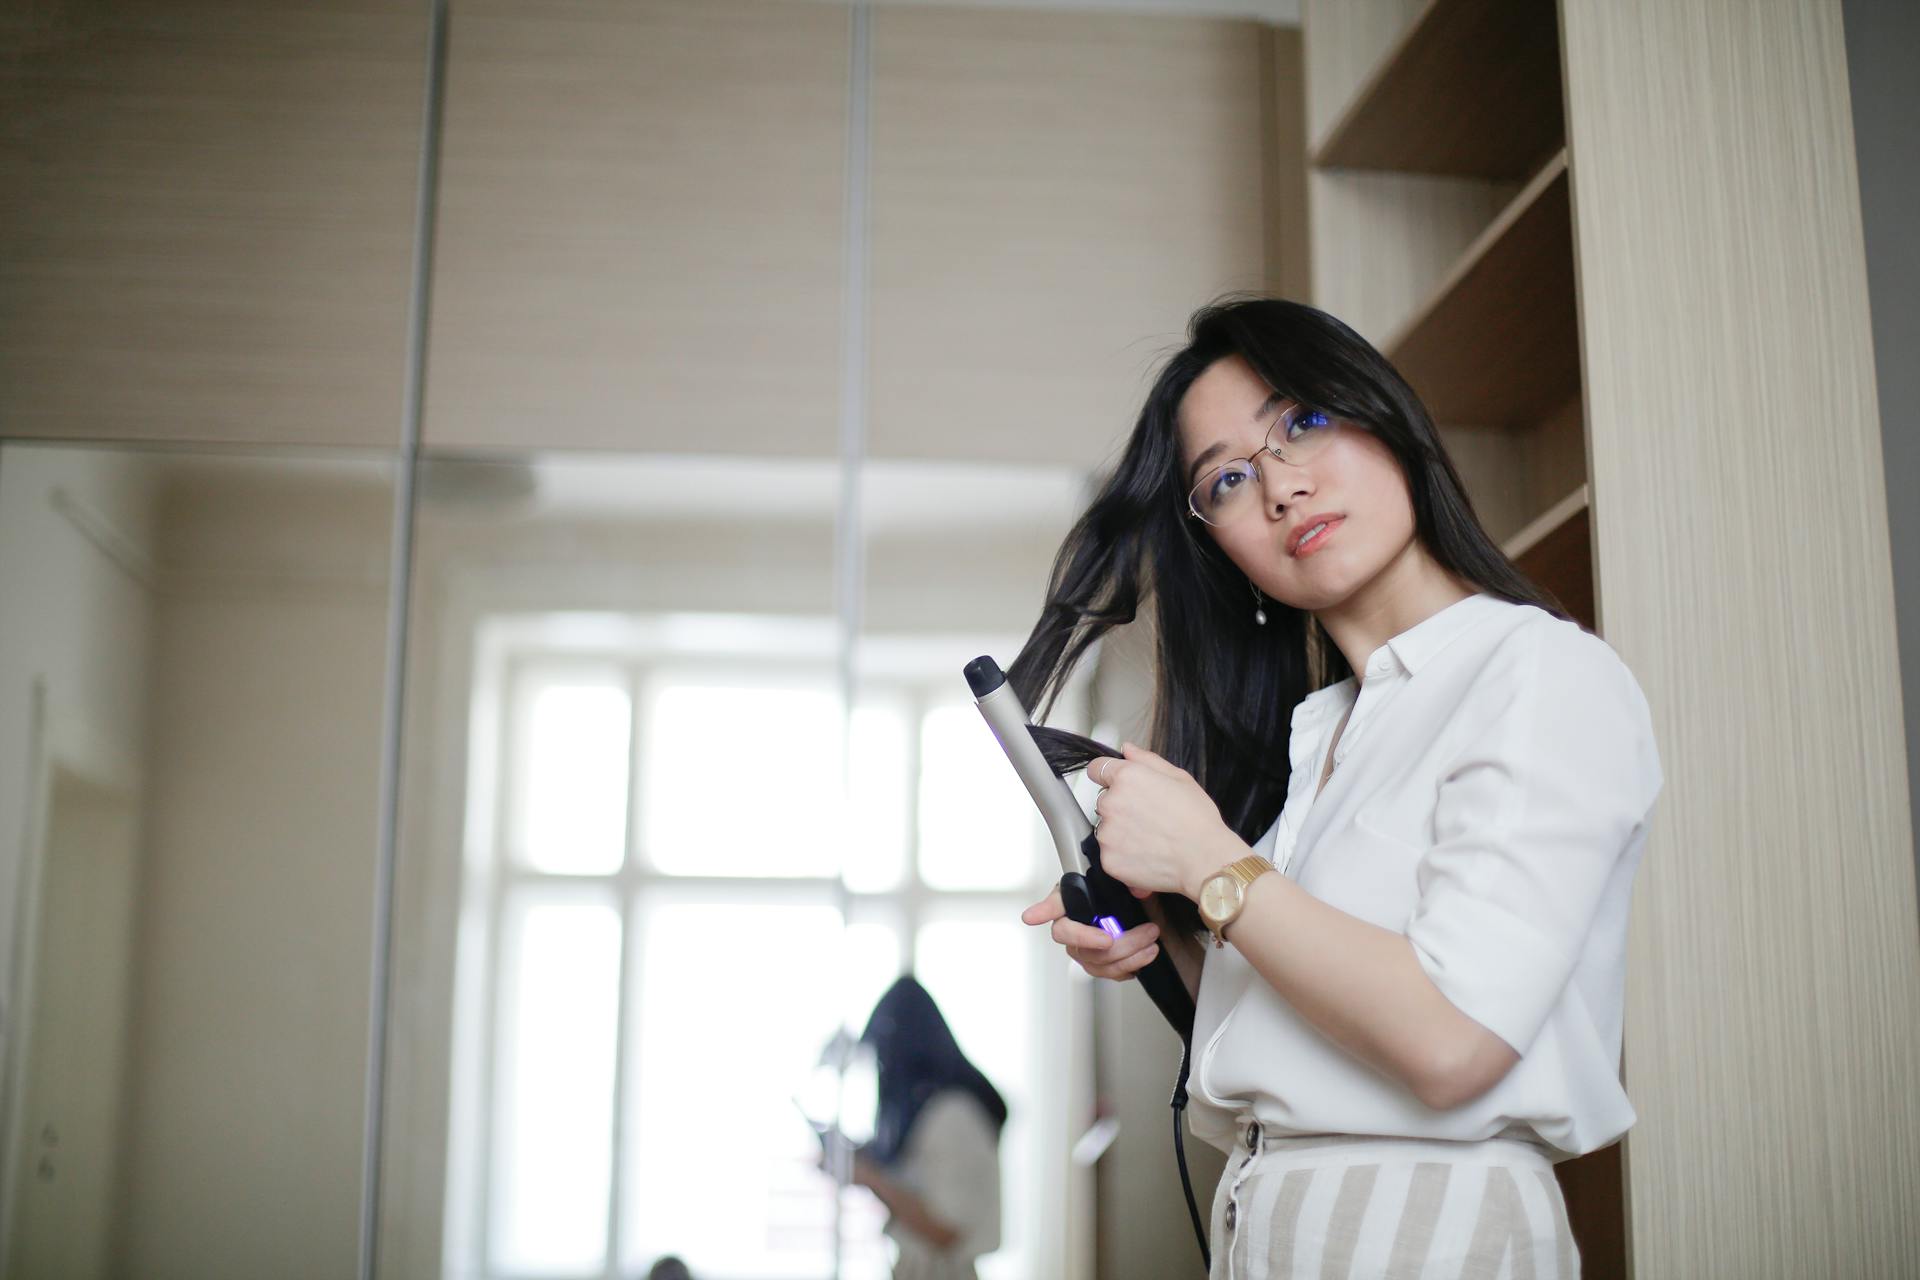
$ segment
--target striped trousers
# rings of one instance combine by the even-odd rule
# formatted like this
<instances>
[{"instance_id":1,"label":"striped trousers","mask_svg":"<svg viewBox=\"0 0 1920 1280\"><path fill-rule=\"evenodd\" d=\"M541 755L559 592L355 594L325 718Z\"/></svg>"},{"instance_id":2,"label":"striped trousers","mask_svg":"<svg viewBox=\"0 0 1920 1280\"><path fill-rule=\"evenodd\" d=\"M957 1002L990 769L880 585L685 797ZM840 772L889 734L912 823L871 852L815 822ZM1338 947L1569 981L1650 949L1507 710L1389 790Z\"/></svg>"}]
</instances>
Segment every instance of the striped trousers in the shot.
<instances>
[{"instance_id":1,"label":"striped trousers","mask_svg":"<svg viewBox=\"0 0 1920 1280\"><path fill-rule=\"evenodd\" d=\"M1237 1140L1213 1199L1210 1280L1577 1280L1581 1265L1551 1160L1540 1145L1511 1138L1466 1142L1344 1135L1268 1137L1257 1122L1243 1118L1237 1125Z\"/></svg>"}]
</instances>

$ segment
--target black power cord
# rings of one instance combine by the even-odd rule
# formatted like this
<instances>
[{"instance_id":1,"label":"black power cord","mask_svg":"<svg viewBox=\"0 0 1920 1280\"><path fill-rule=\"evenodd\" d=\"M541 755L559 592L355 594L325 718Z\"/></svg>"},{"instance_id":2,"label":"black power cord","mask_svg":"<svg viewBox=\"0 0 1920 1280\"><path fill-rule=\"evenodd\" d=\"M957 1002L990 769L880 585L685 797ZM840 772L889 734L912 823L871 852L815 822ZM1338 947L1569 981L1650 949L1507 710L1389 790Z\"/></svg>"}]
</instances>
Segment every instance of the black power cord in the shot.
<instances>
[{"instance_id":1,"label":"black power cord","mask_svg":"<svg viewBox=\"0 0 1920 1280\"><path fill-rule=\"evenodd\" d=\"M1135 975L1140 985L1181 1039L1182 1054L1172 1099L1175 1149L1184 1193L1206 1270L1210 1270L1210 1254L1206 1230L1194 1195L1184 1153L1183 1117L1188 1098L1187 1090L1195 1009L1193 996L1172 961L1171 953L1164 949ZM1123 931L1146 922L1148 917L1142 904L1125 885L1109 876L1101 866L1097 830L1087 833L1081 844L1081 853L1087 864L1086 873L1065 873L1060 880L1061 897L1066 916L1083 924L1118 924Z\"/></svg>"},{"instance_id":2,"label":"black power cord","mask_svg":"<svg viewBox=\"0 0 1920 1280\"><path fill-rule=\"evenodd\" d=\"M1183 1126L1184 1111L1188 1101L1187 1087L1190 1065L1191 1045L1183 1039L1181 1060L1171 1100L1174 1130L1174 1144L1182 1186L1203 1261L1203 1271L1211 1272L1210 1253L1206 1230L1197 1206L1184 1153Z\"/></svg>"}]
</instances>

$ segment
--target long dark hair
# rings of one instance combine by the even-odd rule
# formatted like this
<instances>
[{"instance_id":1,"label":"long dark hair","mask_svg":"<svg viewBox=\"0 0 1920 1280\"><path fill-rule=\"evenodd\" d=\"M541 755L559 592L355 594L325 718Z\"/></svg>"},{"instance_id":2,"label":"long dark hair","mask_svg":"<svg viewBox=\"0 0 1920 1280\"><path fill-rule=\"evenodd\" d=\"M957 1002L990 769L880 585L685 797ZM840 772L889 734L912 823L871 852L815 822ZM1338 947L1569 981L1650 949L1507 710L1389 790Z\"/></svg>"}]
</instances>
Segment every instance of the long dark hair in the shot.
<instances>
[{"instance_id":1,"label":"long dark hair","mask_svg":"<svg viewBox=\"0 0 1920 1280\"><path fill-rule=\"evenodd\" d=\"M1553 596L1523 575L1485 532L1424 405L1386 358L1340 320L1311 306L1279 298L1242 294L1222 296L1193 313L1185 345L1168 357L1149 392L1118 460L1056 554L1043 613L1006 675L1036 723L1032 733L1053 766L1064 774L1118 750L1089 738L1039 725L1087 647L1113 627L1134 621L1144 599L1153 602L1155 687L1147 747L1190 773L1214 800L1227 824L1250 845L1272 824L1286 800L1292 710L1309 692L1352 675L1350 665L1310 614L1273 599L1265 604L1267 626L1255 626L1248 579L1188 512L1177 418L1178 406L1196 378L1217 360L1239 354L1275 392L1368 429L1390 447L1409 483L1417 539L1440 565L1495 596L1571 617ZM1161 896L1170 923L1193 932L1201 928L1196 908L1182 895Z\"/></svg>"},{"instance_id":2,"label":"long dark hair","mask_svg":"<svg viewBox=\"0 0 1920 1280\"><path fill-rule=\"evenodd\" d=\"M977 1098L998 1129L1004 1125L1009 1111L999 1092L964 1054L932 997L911 975L899 978L877 1002L860 1039L875 1050L878 1100L873 1139L861 1149L885 1165L898 1159L920 1110L937 1092L957 1088Z\"/></svg>"}]
</instances>

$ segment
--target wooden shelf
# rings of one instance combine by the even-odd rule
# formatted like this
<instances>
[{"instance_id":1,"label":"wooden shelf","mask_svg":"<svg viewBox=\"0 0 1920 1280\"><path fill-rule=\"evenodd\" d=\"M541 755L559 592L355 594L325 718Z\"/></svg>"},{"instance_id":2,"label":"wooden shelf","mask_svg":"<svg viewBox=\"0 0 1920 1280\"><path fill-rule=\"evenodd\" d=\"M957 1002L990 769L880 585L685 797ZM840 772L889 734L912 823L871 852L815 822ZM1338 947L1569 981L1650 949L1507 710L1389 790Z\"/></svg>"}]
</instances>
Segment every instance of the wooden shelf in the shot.
<instances>
[{"instance_id":1,"label":"wooden shelf","mask_svg":"<svg viewBox=\"0 0 1920 1280\"><path fill-rule=\"evenodd\" d=\"M1465 252L1425 303L1382 348L1422 399L1438 423L1506 428L1535 424L1580 391L1580 372L1567 155L1564 149L1554 154Z\"/></svg>"},{"instance_id":2,"label":"wooden shelf","mask_svg":"<svg viewBox=\"0 0 1920 1280\"><path fill-rule=\"evenodd\" d=\"M1358 88L1349 106L1315 151L1314 165L1512 179L1523 177L1565 141L1556 4L1551 0L1431 0Z\"/></svg>"},{"instance_id":3,"label":"wooden shelf","mask_svg":"<svg viewBox=\"0 0 1920 1280\"><path fill-rule=\"evenodd\" d=\"M1553 594L1589 631L1596 628L1590 528L1590 488L1584 484L1507 540L1501 549L1527 577Z\"/></svg>"},{"instance_id":4,"label":"wooden shelf","mask_svg":"<svg viewBox=\"0 0 1920 1280\"><path fill-rule=\"evenodd\" d=\"M1539 548L1589 506L1590 486L1584 485L1560 500L1518 532L1507 539L1502 548L1504 555L1517 563Z\"/></svg>"}]
</instances>

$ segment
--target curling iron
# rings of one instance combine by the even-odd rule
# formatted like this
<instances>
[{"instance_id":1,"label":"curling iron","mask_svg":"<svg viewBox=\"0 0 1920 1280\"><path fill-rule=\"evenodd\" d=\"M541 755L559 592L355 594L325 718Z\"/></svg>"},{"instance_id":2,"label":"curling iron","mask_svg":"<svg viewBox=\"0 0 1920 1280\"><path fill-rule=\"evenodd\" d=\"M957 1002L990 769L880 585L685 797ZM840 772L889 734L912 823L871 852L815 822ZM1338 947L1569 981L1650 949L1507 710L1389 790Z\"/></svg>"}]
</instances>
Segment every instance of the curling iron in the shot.
<instances>
[{"instance_id":1,"label":"curling iron","mask_svg":"<svg viewBox=\"0 0 1920 1280\"><path fill-rule=\"evenodd\" d=\"M1029 715L994 659L983 655L963 668L978 707L1042 815L1053 838L1062 871L1060 890L1067 916L1080 923L1094 925L1114 937L1147 921L1146 911L1128 888L1105 872L1100 863L1097 834L1065 780L1053 771L1030 731ZM1164 945L1153 961L1137 973L1141 985L1184 1044L1190 1043L1194 1016L1193 1000Z\"/></svg>"},{"instance_id":2,"label":"curling iron","mask_svg":"<svg viewBox=\"0 0 1920 1280\"><path fill-rule=\"evenodd\" d=\"M1030 715L993 658L984 655L965 665L964 672L977 706L1047 824L1062 870L1059 886L1066 915L1079 923L1093 925L1114 937L1148 920L1145 909L1128 888L1102 868L1097 834L1065 780L1052 769L1031 732ZM1185 1163L1181 1119L1187 1099L1186 1090L1195 1010L1193 998L1174 965L1169 948L1163 945L1154 959L1135 974L1141 986L1182 1041L1182 1057L1172 1099L1175 1147L1183 1187L1205 1265L1210 1266L1209 1250Z\"/></svg>"}]
</instances>

